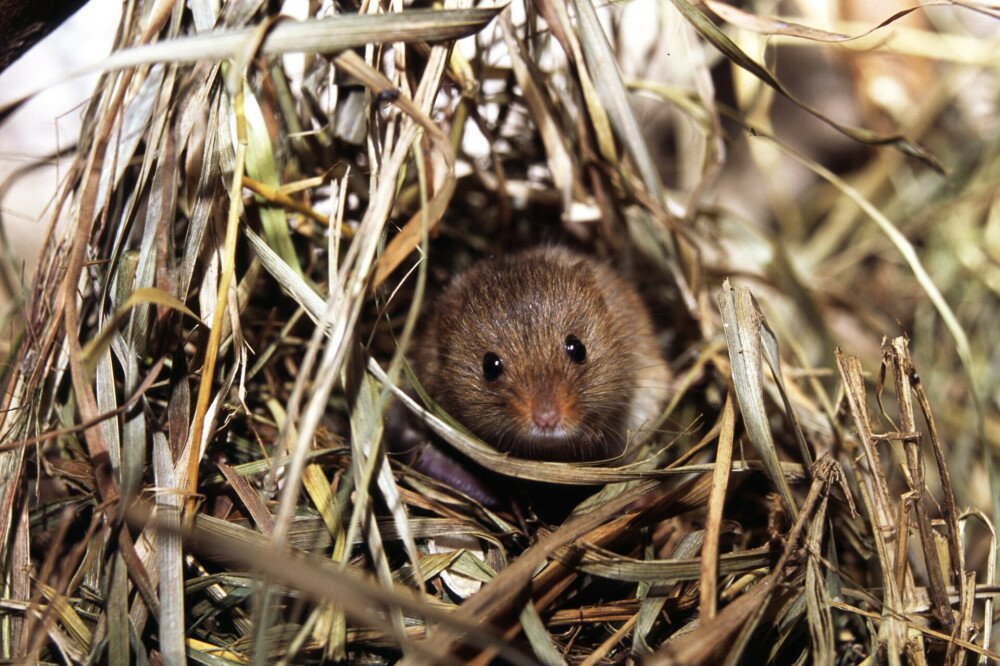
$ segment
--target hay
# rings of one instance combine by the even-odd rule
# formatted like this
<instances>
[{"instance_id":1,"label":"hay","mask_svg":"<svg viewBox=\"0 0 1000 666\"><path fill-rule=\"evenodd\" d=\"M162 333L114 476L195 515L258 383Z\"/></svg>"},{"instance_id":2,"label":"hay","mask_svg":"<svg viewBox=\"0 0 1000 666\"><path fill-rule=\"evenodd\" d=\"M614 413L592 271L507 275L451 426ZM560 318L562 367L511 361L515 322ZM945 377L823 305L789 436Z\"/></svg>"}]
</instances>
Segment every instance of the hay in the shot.
<instances>
[{"instance_id":1,"label":"hay","mask_svg":"<svg viewBox=\"0 0 1000 666\"><path fill-rule=\"evenodd\" d=\"M714 2L631 3L608 8L583 0L473 9L453 1L433 10L345 6L304 22L269 17L264 2L220 3L127 3L115 52L93 97L32 290L19 295L5 265L4 288L26 303L6 370L0 463L0 538L5 586L0 623L1 658L35 662L180 663L459 662L564 663L986 663L992 648L1000 378L995 342L1000 284L1000 130L995 113L998 85L996 8L969 2L888 17L844 16L820 30L812 17L775 17ZM675 375L673 398L636 463L621 467L520 461L499 454L403 390L422 301L476 257L558 241L607 259L636 279L651 306ZM601 489L568 517L487 509L387 458L382 442L391 401L454 448L503 475Z\"/></svg>"}]
</instances>

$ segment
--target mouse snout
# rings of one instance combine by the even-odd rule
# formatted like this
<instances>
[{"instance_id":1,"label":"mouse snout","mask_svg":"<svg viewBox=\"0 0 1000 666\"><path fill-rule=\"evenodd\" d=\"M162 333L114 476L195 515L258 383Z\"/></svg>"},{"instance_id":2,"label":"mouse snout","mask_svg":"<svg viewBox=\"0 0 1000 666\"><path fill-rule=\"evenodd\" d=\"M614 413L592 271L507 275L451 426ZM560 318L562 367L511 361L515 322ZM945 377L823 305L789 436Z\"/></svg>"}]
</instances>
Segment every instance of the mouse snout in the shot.
<instances>
[{"instance_id":1,"label":"mouse snout","mask_svg":"<svg viewBox=\"0 0 1000 666\"><path fill-rule=\"evenodd\" d=\"M535 425L543 429L554 429L561 425L563 419L564 409L559 403L553 395L544 395L534 399L532 407L532 419Z\"/></svg>"},{"instance_id":2,"label":"mouse snout","mask_svg":"<svg viewBox=\"0 0 1000 666\"><path fill-rule=\"evenodd\" d=\"M519 412L521 427L539 437L561 437L574 430L578 420L578 407L573 395L565 386L555 385L546 385L521 393L516 412Z\"/></svg>"}]
</instances>

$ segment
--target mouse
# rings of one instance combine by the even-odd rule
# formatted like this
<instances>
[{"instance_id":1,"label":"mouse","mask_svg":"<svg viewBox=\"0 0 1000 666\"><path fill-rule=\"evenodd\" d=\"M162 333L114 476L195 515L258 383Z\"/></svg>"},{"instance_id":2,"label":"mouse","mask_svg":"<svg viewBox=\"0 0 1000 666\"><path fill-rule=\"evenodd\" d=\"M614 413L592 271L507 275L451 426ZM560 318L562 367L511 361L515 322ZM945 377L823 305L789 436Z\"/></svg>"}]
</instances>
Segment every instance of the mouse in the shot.
<instances>
[{"instance_id":1,"label":"mouse","mask_svg":"<svg viewBox=\"0 0 1000 666\"><path fill-rule=\"evenodd\" d=\"M631 439L650 430L661 414L669 393L670 371L659 350L651 318L637 290L604 262L561 246L545 246L482 260L453 278L422 319L412 358L415 375L433 400L481 440L500 451L522 458L564 462L613 461L622 457ZM410 462L421 471L495 507L497 499L481 468L435 447L425 448Z\"/></svg>"}]
</instances>

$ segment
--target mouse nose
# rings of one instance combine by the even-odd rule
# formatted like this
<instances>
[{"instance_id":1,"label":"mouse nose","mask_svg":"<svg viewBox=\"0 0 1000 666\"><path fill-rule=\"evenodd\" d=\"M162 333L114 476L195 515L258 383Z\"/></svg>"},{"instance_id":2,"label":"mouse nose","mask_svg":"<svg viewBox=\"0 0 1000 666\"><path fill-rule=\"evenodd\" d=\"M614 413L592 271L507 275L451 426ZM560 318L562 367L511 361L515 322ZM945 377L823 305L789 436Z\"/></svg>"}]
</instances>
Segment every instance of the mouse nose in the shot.
<instances>
[{"instance_id":1,"label":"mouse nose","mask_svg":"<svg viewBox=\"0 0 1000 666\"><path fill-rule=\"evenodd\" d=\"M560 425L563 417L562 410L555 400L549 398L537 400L533 406L532 413L532 419L537 426L544 429L554 429Z\"/></svg>"}]
</instances>

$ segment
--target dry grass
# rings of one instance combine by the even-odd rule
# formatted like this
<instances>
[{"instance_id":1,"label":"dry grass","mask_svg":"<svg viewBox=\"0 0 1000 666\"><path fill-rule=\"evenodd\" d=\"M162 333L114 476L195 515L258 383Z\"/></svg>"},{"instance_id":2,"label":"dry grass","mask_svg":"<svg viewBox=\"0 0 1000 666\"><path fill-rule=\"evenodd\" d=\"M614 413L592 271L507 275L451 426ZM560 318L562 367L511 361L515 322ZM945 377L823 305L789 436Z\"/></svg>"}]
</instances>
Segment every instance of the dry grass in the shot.
<instances>
[{"instance_id":1,"label":"dry grass","mask_svg":"<svg viewBox=\"0 0 1000 666\"><path fill-rule=\"evenodd\" d=\"M424 12L343 4L321 24L274 20L259 2L191 2L127 2L118 47L91 102L37 277L25 295L5 264L3 287L23 303L22 332L6 366L0 462L1 658L22 662L180 663L459 662L564 663L986 663L992 648L1000 378L994 333L1000 325L1000 79L996 7L963 2L900 15L886 2L877 16L844 15L824 27L817 17L773 18L774 5L636 1L604 8L586 0L551 0L474 11L455 1ZM658 429L633 466L611 467L517 461L497 454L400 390L422 301L476 257L555 240L608 259L636 280L654 311L676 388ZM387 458L381 443L390 401L400 401L451 446L501 474L601 489L567 518L487 509ZM460 603L458 574L476 591Z\"/></svg>"}]
</instances>

